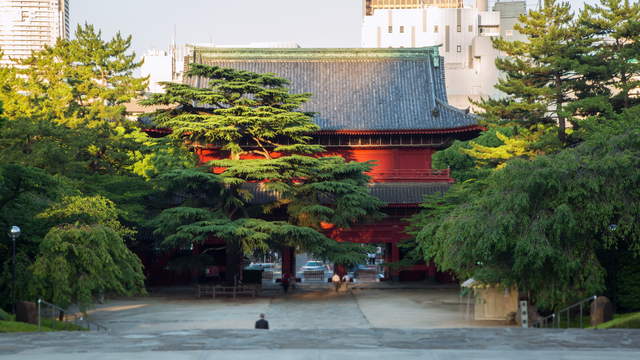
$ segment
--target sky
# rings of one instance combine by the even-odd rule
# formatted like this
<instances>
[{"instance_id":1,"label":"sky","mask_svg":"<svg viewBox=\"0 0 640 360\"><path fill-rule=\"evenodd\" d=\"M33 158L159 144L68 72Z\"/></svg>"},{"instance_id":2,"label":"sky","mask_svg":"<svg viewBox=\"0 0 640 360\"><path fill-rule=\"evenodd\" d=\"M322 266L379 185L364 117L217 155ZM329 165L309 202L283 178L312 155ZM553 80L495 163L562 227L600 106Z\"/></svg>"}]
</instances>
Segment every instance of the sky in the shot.
<instances>
[{"instance_id":1,"label":"sky","mask_svg":"<svg viewBox=\"0 0 640 360\"><path fill-rule=\"evenodd\" d=\"M255 42L295 42L304 47L360 47L360 28L362 16L361 4L363 0L106 0L70 0L72 33L77 24L88 23L103 31L104 38L109 38L118 31L125 35L133 35L133 49L139 55L144 55L149 49L167 49L175 32L177 44L194 43L214 43L220 45L240 45ZM575 6L581 6L584 0L569 0ZM535 5L537 0L527 0L530 5ZM489 0L491 7L495 0Z\"/></svg>"}]
</instances>

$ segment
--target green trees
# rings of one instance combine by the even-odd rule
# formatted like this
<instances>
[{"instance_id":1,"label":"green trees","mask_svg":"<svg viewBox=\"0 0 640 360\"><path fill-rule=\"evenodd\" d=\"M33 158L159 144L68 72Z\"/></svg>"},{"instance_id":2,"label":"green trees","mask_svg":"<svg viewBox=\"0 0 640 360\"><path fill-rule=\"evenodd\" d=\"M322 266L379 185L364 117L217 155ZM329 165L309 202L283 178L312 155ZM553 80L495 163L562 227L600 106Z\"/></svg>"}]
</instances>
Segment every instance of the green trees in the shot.
<instances>
[{"instance_id":1,"label":"green trees","mask_svg":"<svg viewBox=\"0 0 640 360\"><path fill-rule=\"evenodd\" d=\"M148 160L152 151L147 138L132 122L126 119L123 103L131 100L143 91L145 80L134 78L133 72L139 65L128 51L131 39L116 35L111 41L104 41L92 25L78 26L75 40L59 40L56 45L35 53L16 67L0 67L0 98L4 111L0 135L0 224L4 230L13 225L20 225L24 231L18 242L19 298L35 300L38 295L66 306L70 300L86 306L95 294L109 291L127 293L143 291L140 261L124 245L124 240L132 241L135 231L121 224L135 225L143 222L139 201L152 191L152 187L134 172L149 168L153 164L139 165ZM3 271L0 275L0 306L7 306L10 276L10 249L0 244ZM119 269L117 275L99 274L109 262L115 263ZM90 254L99 248L102 253Z\"/></svg>"},{"instance_id":2,"label":"green trees","mask_svg":"<svg viewBox=\"0 0 640 360\"><path fill-rule=\"evenodd\" d=\"M600 5L587 6L575 20L567 4L547 0L545 8L522 17L518 30L527 36L527 42L497 40L493 44L508 56L496 62L505 75L496 87L506 94L504 98L483 100L479 105L485 111L482 116L490 130L473 142L456 144L434 156L434 164L452 167L459 181L444 197L426 199L423 212L413 218L411 231L416 237L416 250L428 259L433 258L441 270L453 270L460 278L471 277L484 282L518 286L520 290L528 292L539 306L552 310L582 296L606 292L622 303L633 304L638 292L614 290L615 284L634 284L631 276L612 277L619 267L611 257L637 258L640 234L634 220L638 218L638 185L639 173L637 135L640 130L638 99L633 90L637 85L637 59L640 55L637 36L640 7L627 2L602 0ZM635 274L637 270L621 262L625 274Z\"/></svg>"},{"instance_id":3,"label":"green trees","mask_svg":"<svg viewBox=\"0 0 640 360\"><path fill-rule=\"evenodd\" d=\"M598 40L590 61L586 62L583 72L597 75L592 77L602 94L608 101L612 110L618 111L638 104L638 97L632 94L640 84L640 63L638 57L640 50L640 3L624 0L601 0L599 4L586 4L578 19L578 25L585 29L591 37Z\"/></svg>"},{"instance_id":4,"label":"green trees","mask_svg":"<svg viewBox=\"0 0 640 360\"><path fill-rule=\"evenodd\" d=\"M134 61L134 55L127 54L131 39L124 39L118 34L113 40L105 42L91 25L77 28L75 40L60 40L55 46L36 53L17 68L3 68L0 72L4 86L0 91L0 100L4 102L7 122L0 132L1 161L43 168L50 172L72 177L81 176L87 173L112 173L125 171L133 162L129 153L139 147L140 138L136 138L137 129L125 117L124 103L139 95L144 88L144 79L136 79L131 74L140 65Z\"/></svg>"},{"instance_id":5,"label":"green trees","mask_svg":"<svg viewBox=\"0 0 640 360\"><path fill-rule=\"evenodd\" d=\"M572 114L566 109L567 105L575 94L575 84L582 78L575 70L586 47L590 45L589 39L584 36L581 28L575 26L569 3L546 0L543 8L521 16L514 29L527 37L527 41L511 41L499 38L493 40L494 46L506 56L496 59L496 67L505 74L495 87L506 94L504 98L484 100L476 105L485 110L485 116L492 120L513 123L528 129L538 126L557 128L557 138L565 143L567 122Z\"/></svg>"},{"instance_id":6,"label":"green trees","mask_svg":"<svg viewBox=\"0 0 640 360\"><path fill-rule=\"evenodd\" d=\"M168 236L166 241L199 242L212 235L222 238L249 253L259 249L293 246L321 257L344 262L354 262L364 255L361 249L348 244L339 244L320 233L322 222L344 227L381 216L377 210L381 203L367 192L368 177L364 174L373 166L368 163L346 162L343 158L313 156L324 150L321 146L310 144L310 134L319 129L311 120L311 115L297 110L311 94L290 94L286 87L287 81L276 76L194 64L187 75L209 80L209 87L201 89L181 84L165 84L166 93L152 97L146 104L177 105L171 109L155 112L154 117L157 126L172 129L171 137L181 146L187 145L205 156L212 150L214 160L207 163L207 167L215 169L217 175L188 169L163 176L170 194L172 189L180 191L184 199L180 206L167 209L154 221L157 231Z\"/></svg>"},{"instance_id":7,"label":"green trees","mask_svg":"<svg viewBox=\"0 0 640 360\"><path fill-rule=\"evenodd\" d=\"M442 268L454 270L462 276L471 276L482 281L518 286L522 291L531 291L538 304L552 307L556 304L563 304L577 297L603 291L606 273L598 260L598 251L620 247L630 248L637 256L640 243L640 229L635 221L640 214L636 205L640 199L638 190L640 149L637 139L639 125L635 111L626 121L634 131L624 133L602 134L576 147L553 155L540 156L533 160L514 160L503 171L497 171L476 185L481 191L467 191L473 198L464 200L435 222L430 222L419 231L418 238L425 254L430 254ZM612 224L616 224L615 231L609 230Z\"/></svg>"},{"instance_id":8,"label":"green trees","mask_svg":"<svg viewBox=\"0 0 640 360\"><path fill-rule=\"evenodd\" d=\"M50 229L40 244L38 254L32 267L36 291L40 295L65 308L72 304L77 304L84 310L93 303L93 299L106 293L114 293L125 295L144 293L144 277L140 259L127 248L123 236L132 236L133 232L120 224L117 220L115 205L107 199L98 196L85 198L79 197L66 198L61 204L41 214L41 217L52 219L58 224Z\"/></svg>"}]
</instances>

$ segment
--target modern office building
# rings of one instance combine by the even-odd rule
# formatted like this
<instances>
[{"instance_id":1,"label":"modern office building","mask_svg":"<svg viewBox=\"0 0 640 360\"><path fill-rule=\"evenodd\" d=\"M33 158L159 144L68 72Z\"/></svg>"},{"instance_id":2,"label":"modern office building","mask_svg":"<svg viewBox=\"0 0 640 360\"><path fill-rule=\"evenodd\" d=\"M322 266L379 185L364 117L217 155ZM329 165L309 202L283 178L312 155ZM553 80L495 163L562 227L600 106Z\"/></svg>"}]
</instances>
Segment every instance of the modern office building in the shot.
<instances>
[{"instance_id":1,"label":"modern office building","mask_svg":"<svg viewBox=\"0 0 640 360\"><path fill-rule=\"evenodd\" d=\"M0 0L0 50L3 54L0 64L13 64L16 60L29 57L33 51L41 50L45 45L53 45L60 38L68 38L70 34L69 21L69 0Z\"/></svg>"},{"instance_id":2,"label":"modern office building","mask_svg":"<svg viewBox=\"0 0 640 360\"><path fill-rule=\"evenodd\" d=\"M469 98L476 100L481 97L498 96L498 91L494 88L499 76L494 60L501 54L492 47L491 38L500 36L513 40L521 36L513 28L520 14L525 13L525 1L498 1L492 10L488 10L488 0L479 0L471 7L464 7L462 1L452 0L363 0L362 46L368 48L407 48L439 46L440 55L444 57L447 90L450 104L460 108L470 107Z\"/></svg>"}]
</instances>

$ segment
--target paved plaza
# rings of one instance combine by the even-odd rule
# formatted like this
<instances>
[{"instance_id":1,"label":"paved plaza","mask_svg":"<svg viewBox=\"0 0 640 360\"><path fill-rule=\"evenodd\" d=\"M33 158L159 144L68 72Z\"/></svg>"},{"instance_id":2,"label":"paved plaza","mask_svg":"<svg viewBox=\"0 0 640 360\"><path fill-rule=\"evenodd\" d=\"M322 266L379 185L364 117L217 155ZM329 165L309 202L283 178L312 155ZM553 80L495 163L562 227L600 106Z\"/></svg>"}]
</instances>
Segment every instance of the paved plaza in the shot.
<instances>
[{"instance_id":1,"label":"paved plaza","mask_svg":"<svg viewBox=\"0 0 640 360\"><path fill-rule=\"evenodd\" d=\"M0 359L14 360L51 359L91 359L102 360L121 359L152 360L175 359L303 359L307 360L326 359L517 359L640 359L640 332L632 330L561 330L523 329L496 323L464 321L464 305L460 305L457 289L368 289L336 294L327 288L311 291L307 289L285 296L275 293L270 297L231 299L195 299L187 294L162 295L155 293L143 298L112 300L92 311L91 318L111 328L109 333L89 332L10 334L0 335ZM269 331L251 329L260 312L266 313L271 326Z\"/></svg>"},{"instance_id":2,"label":"paved plaza","mask_svg":"<svg viewBox=\"0 0 640 360\"><path fill-rule=\"evenodd\" d=\"M298 290L286 296L281 295L278 288L274 289L273 296L253 298L241 297L235 300L228 298L207 298L195 299L189 292L168 296L152 296L130 300L110 301L91 312L91 318L111 329L112 333L122 334L167 331L219 329L252 329L259 314L265 313L272 329L332 329L413 328L418 329L505 326L498 322L476 322L464 320L465 306L460 304L458 290L449 288L435 289L403 289L383 290L369 289L335 293L329 285L312 290Z\"/></svg>"}]
</instances>

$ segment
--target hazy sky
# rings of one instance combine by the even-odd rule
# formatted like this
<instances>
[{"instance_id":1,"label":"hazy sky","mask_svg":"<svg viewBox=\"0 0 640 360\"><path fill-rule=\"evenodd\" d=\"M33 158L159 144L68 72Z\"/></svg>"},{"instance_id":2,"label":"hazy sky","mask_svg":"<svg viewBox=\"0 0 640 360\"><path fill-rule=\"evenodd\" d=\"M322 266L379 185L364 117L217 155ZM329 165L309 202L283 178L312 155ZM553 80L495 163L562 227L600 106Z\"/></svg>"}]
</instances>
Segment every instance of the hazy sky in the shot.
<instances>
[{"instance_id":1,"label":"hazy sky","mask_svg":"<svg viewBox=\"0 0 640 360\"><path fill-rule=\"evenodd\" d=\"M175 25L177 44L211 42L223 45L256 42L293 41L304 47L360 47L361 0L71 0L72 32L78 23L88 22L103 30L104 37L110 37L117 31L133 36L133 49L140 55L153 48L166 49L174 32ZM573 4L581 5L584 0L570 0ZM527 0L530 5L536 4L537 0ZM496 0L489 0L491 6Z\"/></svg>"}]
</instances>

